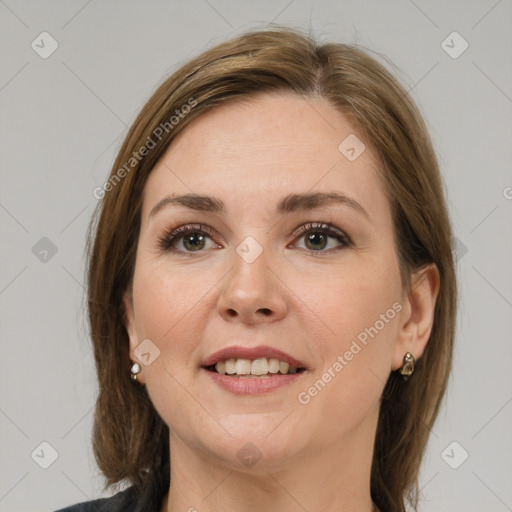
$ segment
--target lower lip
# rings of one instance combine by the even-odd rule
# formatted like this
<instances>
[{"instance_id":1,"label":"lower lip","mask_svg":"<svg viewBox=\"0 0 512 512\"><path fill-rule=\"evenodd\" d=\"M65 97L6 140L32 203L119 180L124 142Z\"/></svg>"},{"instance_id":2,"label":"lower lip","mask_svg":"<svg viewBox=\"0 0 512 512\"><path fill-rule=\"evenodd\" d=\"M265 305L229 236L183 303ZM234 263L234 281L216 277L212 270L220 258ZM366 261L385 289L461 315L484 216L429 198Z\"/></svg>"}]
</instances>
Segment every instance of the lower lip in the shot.
<instances>
[{"instance_id":1,"label":"lower lip","mask_svg":"<svg viewBox=\"0 0 512 512\"><path fill-rule=\"evenodd\" d=\"M204 369L217 384L224 389L235 394L244 395L249 395L262 394L276 390L292 383L299 379L305 371L293 374L272 374L272 376L251 378L243 377L232 377L225 374L221 374Z\"/></svg>"}]
</instances>

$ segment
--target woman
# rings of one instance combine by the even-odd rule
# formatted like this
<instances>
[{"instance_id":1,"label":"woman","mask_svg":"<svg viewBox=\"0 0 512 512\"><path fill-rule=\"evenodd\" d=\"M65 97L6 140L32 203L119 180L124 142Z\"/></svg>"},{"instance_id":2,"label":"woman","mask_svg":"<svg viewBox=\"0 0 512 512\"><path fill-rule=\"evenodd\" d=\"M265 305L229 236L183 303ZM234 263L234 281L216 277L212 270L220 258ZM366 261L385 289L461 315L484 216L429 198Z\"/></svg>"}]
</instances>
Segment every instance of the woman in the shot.
<instances>
[{"instance_id":1,"label":"woman","mask_svg":"<svg viewBox=\"0 0 512 512\"><path fill-rule=\"evenodd\" d=\"M101 199L98 223L92 228L87 302L99 382L93 437L95 457L109 487L123 482L131 485L110 498L82 503L62 510L177 511L241 510L395 512L418 504L417 478L422 457L445 390L451 364L456 308L456 283L450 242L451 232L438 165L426 127L408 95L386 69L358 47L332 43L320 45L297 31L280 27L248 33L210 49L178 70L157 89L131 127L107 182L94 192Z\"/></svg>"}]
</instances>

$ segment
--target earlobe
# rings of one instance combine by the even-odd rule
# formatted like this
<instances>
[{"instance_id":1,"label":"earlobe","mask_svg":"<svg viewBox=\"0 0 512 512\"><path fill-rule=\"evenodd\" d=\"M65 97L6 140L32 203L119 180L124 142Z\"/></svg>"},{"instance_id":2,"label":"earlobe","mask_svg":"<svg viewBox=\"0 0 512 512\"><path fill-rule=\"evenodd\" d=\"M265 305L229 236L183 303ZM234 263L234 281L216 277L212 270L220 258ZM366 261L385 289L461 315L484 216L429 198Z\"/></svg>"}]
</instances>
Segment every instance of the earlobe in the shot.
<instances>
[{"instance_id":1,"label":"earlobe","mask_svg":"<svg viewBox=\"0 0 512 512\"><path fill-rule=\"evenodd\" d=\"M410 352L417 361L423 353L428 341L433 327L435 306L440 286L440 278L438 269L435 263L431 263L411 275L411 286L409 292L405 298L401 324L395 349L392 369L397 370L403 366L405 353Z\"/></svg>"}]
</instances>

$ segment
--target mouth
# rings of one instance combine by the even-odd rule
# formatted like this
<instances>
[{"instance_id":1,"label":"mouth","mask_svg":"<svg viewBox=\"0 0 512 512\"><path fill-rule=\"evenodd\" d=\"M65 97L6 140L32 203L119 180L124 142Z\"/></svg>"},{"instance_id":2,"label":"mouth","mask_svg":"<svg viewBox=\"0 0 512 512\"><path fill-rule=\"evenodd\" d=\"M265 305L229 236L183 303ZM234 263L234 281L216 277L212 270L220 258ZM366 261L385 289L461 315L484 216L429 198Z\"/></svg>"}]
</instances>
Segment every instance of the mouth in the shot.
<instances>
[{"instance_id":1,"label":"mouth","mask_svg":"<svg viewBox=\"0 0 512 512\"><path fill-rule=\"evenodd\" d=\"M208 371L236 378L258 378L271 377L277 375L285 375L305 372L305 367L295 367L286 362L273 358L269 359L265 358L260 358L252 360L243 358L237 359L231 358L226 360L222 360L213 365L203 367Z\"/></svg>"},{"instance_id":2,"label":"mouth","mask_svg":"<svg viewBox=\"0 0 512 512\"><path fill-rule=\"evenodd\" d=\"M238 346L231 346L214 353L203 362L202 368L210 372L234 378L243 378L247 379L256 378L268 378L305 372L307 369L305 364L289 355L277 349L267 346L261 346L249 348Z\"/></svg>"}]
</instances>

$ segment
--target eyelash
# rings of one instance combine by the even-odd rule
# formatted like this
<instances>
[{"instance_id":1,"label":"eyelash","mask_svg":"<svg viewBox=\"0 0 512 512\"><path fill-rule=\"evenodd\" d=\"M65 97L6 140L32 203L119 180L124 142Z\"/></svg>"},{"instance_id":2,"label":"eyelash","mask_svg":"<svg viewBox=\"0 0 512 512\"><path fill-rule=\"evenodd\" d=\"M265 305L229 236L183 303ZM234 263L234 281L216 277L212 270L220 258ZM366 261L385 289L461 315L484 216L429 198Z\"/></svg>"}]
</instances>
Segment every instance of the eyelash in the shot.
<instances>
[{"instance_id":1,"label":"eyelash","mask_svg":"<svg viewBox=\"0 0 512 512\"><path fill-rule=\"evenodd\" d=\"M188 224L174 228L172 227L167 230L165 235L158 237L157 243L158 249L162 252L171 252L176 254L193 256L195 252L204 252L202 251L179 251L174 248L174 244L184 236L191 233L195 233L207 235L211 238L214 236L214 232L209 226L201 224ZM314 222L305 224L293 231L292 236L296 238L303 236L310 232L324 234L334 238L342 244L341 246L333 249L316 251L305 249L300 249L318 255L332 252L352 245L352 240L343 232L334 226L324 223Z\"/></svg>"}]
</instances>

